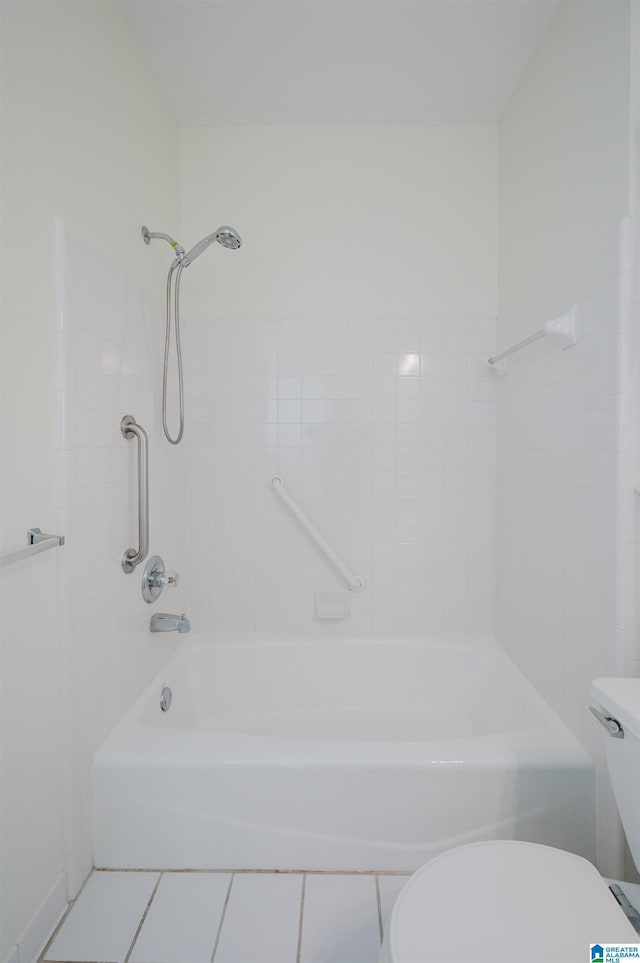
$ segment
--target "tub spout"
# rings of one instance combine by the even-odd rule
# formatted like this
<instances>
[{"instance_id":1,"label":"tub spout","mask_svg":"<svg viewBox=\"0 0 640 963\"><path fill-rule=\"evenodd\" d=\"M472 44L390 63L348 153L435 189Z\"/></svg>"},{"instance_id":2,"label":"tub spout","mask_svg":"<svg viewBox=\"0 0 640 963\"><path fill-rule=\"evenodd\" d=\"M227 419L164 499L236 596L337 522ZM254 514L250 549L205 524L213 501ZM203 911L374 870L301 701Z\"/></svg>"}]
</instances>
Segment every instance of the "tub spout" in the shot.
<instances>
[{"instance_id":1,"label":"tub spout","mask_svg":"<svg viewBox=\"0 0 640 963\"><path fill-rule=\"evenodd\" d=\"M164 613L156 613L151 617L150 624L150 632L163 632L176 631L179 633L185 633L189 632L191 628L189 620L185 614L179 615Z\"/></svg>"}]
</instances>

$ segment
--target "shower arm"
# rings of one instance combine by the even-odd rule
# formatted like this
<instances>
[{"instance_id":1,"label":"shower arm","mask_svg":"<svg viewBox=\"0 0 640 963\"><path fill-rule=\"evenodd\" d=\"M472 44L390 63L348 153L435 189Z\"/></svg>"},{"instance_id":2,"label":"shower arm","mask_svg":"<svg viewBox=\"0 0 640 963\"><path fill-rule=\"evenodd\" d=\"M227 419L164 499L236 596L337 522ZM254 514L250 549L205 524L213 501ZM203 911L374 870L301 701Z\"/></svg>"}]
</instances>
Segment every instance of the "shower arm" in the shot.
<instances>
[{"instance_id":1,"label":"shower arm","mask_svg":"<svg viewBox=\"0 0 640 963\"><path fill-rule=\"evenodd\" d=\"M151 239L162 239L168 242L173 249L179 261L185 256L185 249L174 239L168 234L161 232L150 232L147 226L143 226L141 229L141 233L144 243L150 245Z\"/></svg>"}]
</instances>

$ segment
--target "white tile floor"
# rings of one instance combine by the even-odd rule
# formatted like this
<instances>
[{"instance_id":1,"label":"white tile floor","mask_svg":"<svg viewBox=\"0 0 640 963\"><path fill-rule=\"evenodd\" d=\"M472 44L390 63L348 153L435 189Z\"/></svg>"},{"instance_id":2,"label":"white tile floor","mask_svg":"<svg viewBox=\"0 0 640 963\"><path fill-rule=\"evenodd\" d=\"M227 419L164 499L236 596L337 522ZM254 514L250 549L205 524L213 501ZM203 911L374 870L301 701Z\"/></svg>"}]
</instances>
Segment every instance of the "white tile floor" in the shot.
<instances>
[{"instance_id":1,"label":"white tile floor","mask_svg":"<svg viewBox=\"0 0 640 963\"><path fill-rule=\"evenodd\" d=\"M40 960L61 963L377 963L381 937L395 898L408 876L283 873L149 872L94 871Z\"/></svg>"}]
</instances>

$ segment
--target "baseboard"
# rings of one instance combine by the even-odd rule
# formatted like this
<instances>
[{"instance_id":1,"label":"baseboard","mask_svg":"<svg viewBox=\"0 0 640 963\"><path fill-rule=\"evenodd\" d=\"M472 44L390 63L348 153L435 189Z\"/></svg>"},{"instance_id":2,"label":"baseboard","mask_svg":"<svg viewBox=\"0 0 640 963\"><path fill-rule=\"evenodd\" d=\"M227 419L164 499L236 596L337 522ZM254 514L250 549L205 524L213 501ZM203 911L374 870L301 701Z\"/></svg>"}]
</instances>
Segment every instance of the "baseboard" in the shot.
<instances>
[{"instance_id":1,"label":"baseboard","mask_svg":"<svg viewBox=\"0 0 640 963\"><path fill-rule=\"evenodd\" d=\"M64 872L57 880L34 915L14 948L6 959L6 963L36 963L37 959L50 936L66 910L68 905L66 894L66 882Z\"/></svg>"}]
</instances>

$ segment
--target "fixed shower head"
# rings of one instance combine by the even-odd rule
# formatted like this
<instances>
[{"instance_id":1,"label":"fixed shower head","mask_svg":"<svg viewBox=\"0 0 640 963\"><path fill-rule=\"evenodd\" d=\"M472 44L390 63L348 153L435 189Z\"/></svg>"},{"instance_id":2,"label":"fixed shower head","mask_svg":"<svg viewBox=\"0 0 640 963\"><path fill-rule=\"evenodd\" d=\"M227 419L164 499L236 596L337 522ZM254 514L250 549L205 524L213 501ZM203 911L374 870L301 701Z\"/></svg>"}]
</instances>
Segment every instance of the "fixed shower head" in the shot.
<instances>
[{"instance_id":1,"label":"fixed shower head","mask_svg":"<svg viewBox=\"0 0 640 963\"><path fill-rule=\"evenodd\" d=\"M239 234L233 229L227 226L222 226L217 231L201 240L189 251L180 259L179 263L184 267L188 266L216 240L224 247L228 249L235 250L241 246L242 242Z\"/></svg>"}]
</instances>

